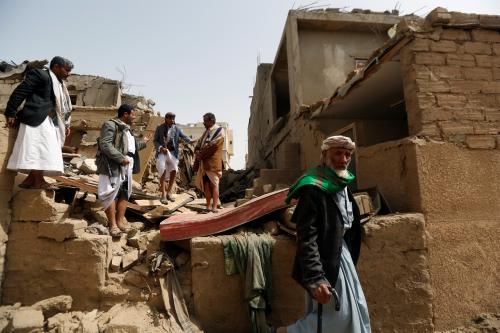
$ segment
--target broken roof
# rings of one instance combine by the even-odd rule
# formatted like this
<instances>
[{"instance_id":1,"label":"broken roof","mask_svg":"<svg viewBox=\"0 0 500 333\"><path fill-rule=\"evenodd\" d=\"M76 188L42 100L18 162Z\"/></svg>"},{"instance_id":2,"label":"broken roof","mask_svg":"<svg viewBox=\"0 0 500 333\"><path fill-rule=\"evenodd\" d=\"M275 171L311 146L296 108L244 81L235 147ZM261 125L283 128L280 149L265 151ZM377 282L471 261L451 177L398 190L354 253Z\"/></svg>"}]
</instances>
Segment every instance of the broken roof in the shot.
<instances>
[{"instance_id":1,"label":"broken roof","mask_svg":"<svg viewBox=\"0 0 500 333\"><path fill-rule=\"evenodd\" d=\"M20 64L16 64L13 62L0 61L0 79L21 79L24 77L24 73L29 70L36 68L42 68L49 62L46 60L37 60L31 61L25 60Z\"/></svg>"}]
</instances>

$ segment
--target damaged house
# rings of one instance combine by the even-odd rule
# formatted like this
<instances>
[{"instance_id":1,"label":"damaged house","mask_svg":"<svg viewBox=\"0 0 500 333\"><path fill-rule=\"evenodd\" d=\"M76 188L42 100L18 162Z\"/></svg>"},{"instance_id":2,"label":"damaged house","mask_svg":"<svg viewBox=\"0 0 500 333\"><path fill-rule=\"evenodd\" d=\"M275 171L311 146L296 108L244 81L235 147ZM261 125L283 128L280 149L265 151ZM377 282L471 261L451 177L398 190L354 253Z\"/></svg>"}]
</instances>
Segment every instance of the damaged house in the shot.
<instances>
[{"instance_id":1,"label":"damaged house","mask_svg":"<svg viewBox=\"0 0 500 333\"><path fill-rule=\"evenodd\" d=\"M479 313L499 311L500 269L500 184L497 176L500 171L500 16L465 14L436 8L425 19L370 13L341 13L328 11L290 11L274 63L259 65L249 121L249 145L248 166L259 166L271 174L281 175L290 182L303 170L319 163L320 141L334 133L352 137L358 145L351 167L358 178L354 188L363 189L377 187L395 214L386 218L404 218L397 223L392 223L382 217L365 225L365 240L358 269L367 298L374 332L423 332L455 328ZM260 184L273 182L271 176Z\"/></svg>"}]
</instances>

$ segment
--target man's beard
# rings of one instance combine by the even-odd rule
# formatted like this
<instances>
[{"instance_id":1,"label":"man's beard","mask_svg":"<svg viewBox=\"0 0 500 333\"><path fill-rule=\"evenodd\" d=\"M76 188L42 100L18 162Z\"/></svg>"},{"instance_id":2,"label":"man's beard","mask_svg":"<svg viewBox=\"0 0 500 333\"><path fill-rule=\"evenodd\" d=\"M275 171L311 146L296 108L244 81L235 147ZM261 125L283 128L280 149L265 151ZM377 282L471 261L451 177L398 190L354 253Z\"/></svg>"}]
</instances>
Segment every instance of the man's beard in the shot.
<instances>
[{"instance_id":1,"label":"man's beard","mask_svg":"<svg viewBox=\"0 0 500 333\"><path fill-rule=\"evenodd\" d=\"M349 174L347 169L336 169L328 158L327 160L326 158L325 165L333 170L337 175L338 176L342 178L347 178Z\"/></svg>"}]
</instances>

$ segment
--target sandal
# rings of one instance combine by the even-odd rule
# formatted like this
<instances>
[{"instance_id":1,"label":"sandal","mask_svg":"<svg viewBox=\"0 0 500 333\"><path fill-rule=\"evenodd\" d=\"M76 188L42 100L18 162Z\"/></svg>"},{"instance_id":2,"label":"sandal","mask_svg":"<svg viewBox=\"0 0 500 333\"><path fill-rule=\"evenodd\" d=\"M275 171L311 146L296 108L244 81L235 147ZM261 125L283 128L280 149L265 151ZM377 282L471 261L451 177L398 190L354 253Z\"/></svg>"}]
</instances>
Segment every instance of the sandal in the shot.
<instances>
[{"instance_id":1,"label":"sandal","mask_svg":"<svg viewBox=\"0 0 500 333\"><path fill-rule=\"evenodd\" d=\"M133 228L132 227L127 225L128 226L121 226L123 227L117 226L117 227L120 231L126 233L130 232Z\"/></svg>"},{"instance_id":2,"label":"sandal","mask_svg":"<svg viewBox=\"0 0 500 333\"><path fill-rule=\"evenodd\" d=\"M210 211L213 213L218 213L218 209L214 208Z\"/></svg>"},{"instance_id":3,"label":"sandal","mask_svg":"<svg viewBox=\"0 0 500 333\"><path fill-rule=\"evenodd\" d=\"M160 201L162 204L167 205L168 205L169 202L168 202L167 198L161 198Z\"/></svg>"},{"instance_id":4,"label":"sandal","mask_svg":"<svg viewBox=\"0 0 500 333\"><path fill-rule=\"evenodd\" d=\"M110 229L109 232L111 236L111 237L116 238L122 237L121 236L122 232L121 231L118 227L114 227Z\"/></svg>"}]
</instances>

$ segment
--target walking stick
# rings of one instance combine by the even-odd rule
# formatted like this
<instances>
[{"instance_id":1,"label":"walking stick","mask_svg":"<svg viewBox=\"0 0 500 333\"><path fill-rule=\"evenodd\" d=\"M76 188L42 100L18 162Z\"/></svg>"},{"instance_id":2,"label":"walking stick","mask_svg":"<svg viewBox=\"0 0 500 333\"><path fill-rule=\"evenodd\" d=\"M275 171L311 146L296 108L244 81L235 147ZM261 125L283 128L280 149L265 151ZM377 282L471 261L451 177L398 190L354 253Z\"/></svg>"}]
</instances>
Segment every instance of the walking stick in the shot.
<instances>
[{"instance_id":1,"label":"walking stick","mask_svg":"<svg viewBox=\"0 0 500 333\"><path fill-rule=\"evenodd\" d=\"M318 309L317 316L318 314L317 321L317 333L322 333L322 312L323 306L322 304L318 302Z\"/></svg>"}]
</instances>

